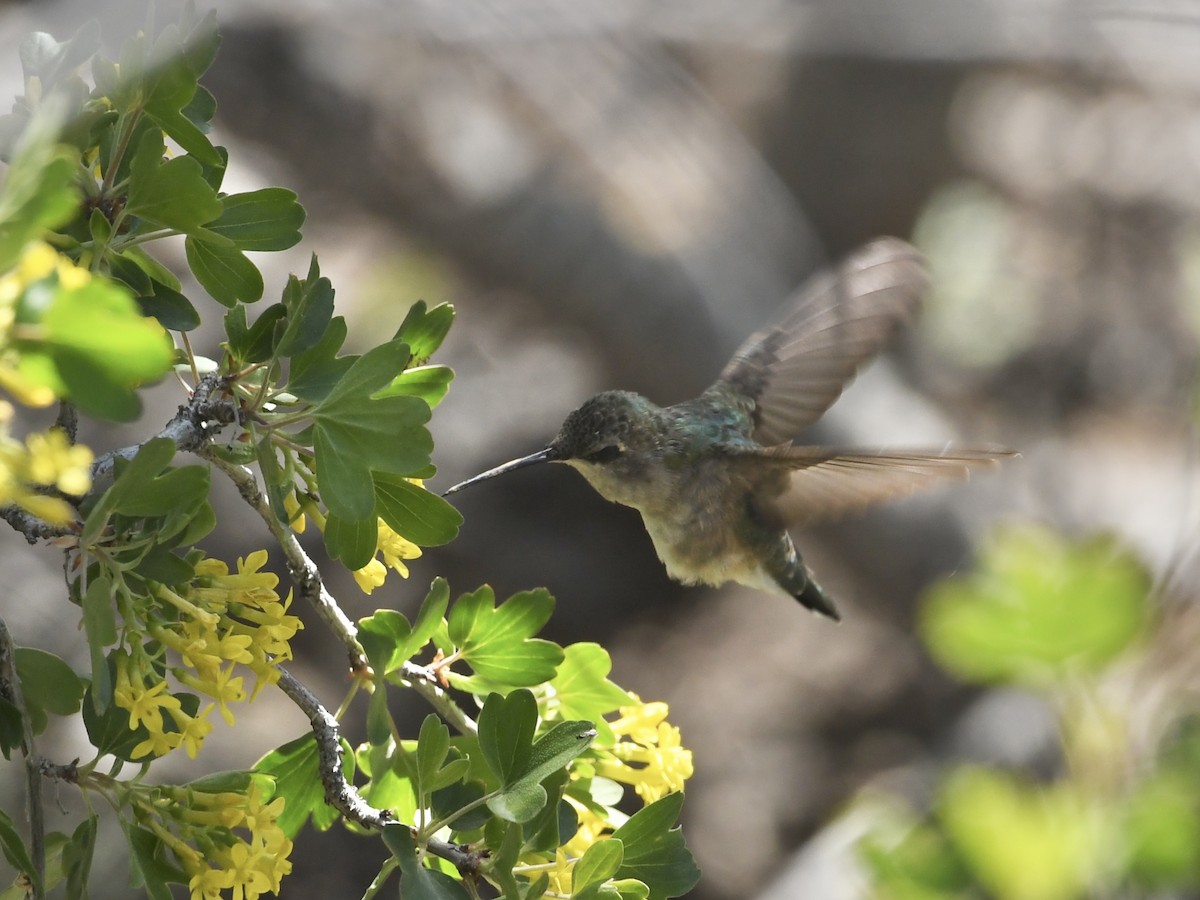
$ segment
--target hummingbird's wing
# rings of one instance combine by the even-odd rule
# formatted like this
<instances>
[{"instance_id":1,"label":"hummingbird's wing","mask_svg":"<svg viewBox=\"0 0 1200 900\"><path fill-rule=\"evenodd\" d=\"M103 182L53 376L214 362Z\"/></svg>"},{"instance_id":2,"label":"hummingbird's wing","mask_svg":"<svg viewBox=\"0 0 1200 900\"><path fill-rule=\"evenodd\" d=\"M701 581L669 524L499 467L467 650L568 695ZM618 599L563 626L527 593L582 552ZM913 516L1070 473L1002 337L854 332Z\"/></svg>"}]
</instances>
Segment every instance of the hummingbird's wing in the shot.
<instances>
[{"instance_id":1,"label":"hummingbird's wing","mask_svg":"<svg viewBox=\"0 0 1200 900\"><path fill-rule=\"evenodd\" d=\"M781 322L754 334L742 345L720 375L720 381L754 402L754 440L767 447L789 440L814 421L834 402L862 365L882 349L900 327L914 319L929 281L923 259L915 248L895 238L881 238L863 247L836 267L816 276L802 288L792 312Z\"/></svg>"},{"instance_id":2,"label":"hummingbird's wing","mask_svg":"<svg viewBox=\"0 0 1200 900\"><path fill-rule=\"evenodd\" d=\"M951 447L938 451L837 449L818 447L797 447L785 444L761 449L738 448L730 455L752 461L757 467L767 462L792 470L786 489L774 500L780 515L788 524L801 524L850 512L880 501L908 495L918 489L950 479L966 479L973 469L991 466L1004 459L1019 455L1015 451L998 447Z\"/></svg>"}]
</instances>

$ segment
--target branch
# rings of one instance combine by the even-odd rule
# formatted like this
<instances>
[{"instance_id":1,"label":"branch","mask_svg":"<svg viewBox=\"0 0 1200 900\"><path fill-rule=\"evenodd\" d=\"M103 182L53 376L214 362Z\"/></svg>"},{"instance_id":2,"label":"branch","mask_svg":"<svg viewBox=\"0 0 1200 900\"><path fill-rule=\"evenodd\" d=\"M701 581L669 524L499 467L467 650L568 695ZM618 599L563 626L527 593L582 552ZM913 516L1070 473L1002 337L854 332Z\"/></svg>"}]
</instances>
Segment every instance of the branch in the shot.
<instances>
[{"instance_id":1,"label":"branch","mask_svg":"<svg viewBox=\"0 0 1200 900\"><path fill-rule=\"evenodd\" d=\"M21 748L25 761L26 781L32 864L34 868L33 888L35 898L44 897L45 866L44 819L41 760L36 756L32 726L24 701L15 661L15 645L5 622L0 618L0 692L18 711L22 728Z\"/></svg>"},{"instance_id":2,"label":"branch","mask_svg":"<svg viewBox=\"0 0 1200 900\"><path fill-rule=\"evenodd\" d=\"M390 811L376 809L366 802L356 788L345 779L342 767L343 752L337 720L303 684L281 667L277 667L280 677L277 683L280 688L309 718L318 749L319 773L327 802L348 819L370 828L379 829L396 821ZM426 844L429 852L450 862L464 875L478 875L484 856L480 852L471 850L469 846L431 839Z\"/></svg>"},{"instance_id":3,"label":"branch","mask_svg":"<svg viewBox=\"0 0 1200 900\"><path fill-rule=\"evenodd\" d=\"M155 437L170 439L179 450L199 453L222 427L238 420L238 407L235 398L225 391L226 378L214 372L202 377L187 403L179 407L177 413ZM139 443L105 453L92 464L92 479L98 479L111 473L117 459L133 459L144 444Z\"/></svg>"},{"instance_id":4,"label":"branch","mask_svg":"<svg viewBox=\"0 0 1200 900\"><path fill-rule=\"evenodd\" d=\"M440 685L436 675L428 668L408 661L402 664L401 674L405 684L422 696L452 725L462 734L476 734L478 729L477 723L454 701Z\"/></svg>"}]
</instances>

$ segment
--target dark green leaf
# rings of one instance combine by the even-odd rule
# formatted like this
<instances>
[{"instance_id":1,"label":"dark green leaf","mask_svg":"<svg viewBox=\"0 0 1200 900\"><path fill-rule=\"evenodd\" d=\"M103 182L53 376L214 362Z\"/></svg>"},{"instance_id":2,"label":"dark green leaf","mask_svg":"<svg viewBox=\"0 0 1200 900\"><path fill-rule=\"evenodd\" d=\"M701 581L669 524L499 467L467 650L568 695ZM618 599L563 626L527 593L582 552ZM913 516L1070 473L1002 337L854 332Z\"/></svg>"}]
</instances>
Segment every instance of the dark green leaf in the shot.
<instances>
[{"instance_id":1,"label":"dark green leaf","mask_svg":"<svg viewBox=\"0 0 1200 900\"><path fill-rule=\"evenodd\" d=\"M266 361L274 356L274 345L286 316L286 311L282 304L277 303L269 306L261 313L247 331L244 345L236 348L235 354L238 359L246 363L257 363Z\"/></svg>"},{"instance_id":2,"label":"dark green leaf","mask_svg":"<svg viewBox=\"0 0 1200 900\"><path fill-rule=\"evenodd\" d=\"M548 776L541 784L548 796L548 802L537 815L525 824L525 850L529 852L552 853L562 844L569 840L577 830L578 820L573 806L562 799L569 772L564 768Z\"/></svg>"},{"instance_id":3,"label":"dark green leaf","mask_svg":"<svg viewBox=\"0 0 1200 900\"><path fill-rule=\"evenodd\" d=\"M513 690L507 697L494 693L488 696L478 718L478 740L484 759L501 785L507 785L525 772L528 766L538 717L536 701L527 689Z\"/></svg>"},{"instance_id":4,"label":"dark green leaf","mask_svg":"<svg viewBox=\"0 0 1200 900\"><path fill-rule=\"evenodd\" d=\"M200 163L186 155L163 162L164 147L162 132L150 128L141 137L130 164L131 178L126 211L161 226L186 233L196 230L221 215L222 204L209 184L205 181Z\"/></svg>"},{"instance_id":5,"label":"dark green leaf","mask_svg":"<svg viewBox=\"0 0 1200 900\"><path fill-rule=\"evenodd\" d=\"M313 402L322 401L344 376L357 358L356 356L336 357L348 333L343 317L337 316L332 319L320 340L316 345L292 357L287 389L299 398Z\"/></svg>"},{"instance_id":6,"label":"dark green leaf","mask_svg":"<svg viewBox=\"0 0 1200 900\"><path fill-rule=\"evenodd\" d=\"M679 829L672 827L678 818L683 802L682 793L672 793L641 809L613 833L612 837L622 841L625 849L624 860L618 872L619 878L632 878L643 882L649 887L651 900L659 900L683 896L699 881L700 873Z\"/></svg>"},{"instance_id":7,"label":"dark green leaf","mask_svg":"<svg viewBox=\"0 0 1200 900\"><path fill-rule=\"evenodd\" d=\"M532 745L526 763L518 770L514 770L498 795L488 800L488 807L498 816L508 821L526 822L532 819L546 804L548 794L541 784L548 776L560 770L587 749L597 734L591 722L560 722Z\"/></svg>"},{"instance_id":8,"label":"dark green leaf","mask_svg":"<svg viewBox=\"0 0 1200 900\"><path fill-rule=\"evenodd\" d=\"M122 823L132 852L131 861L135 887L142 886L153 900L171 900L172 895L168 883L186 884L189 876L167 859L166 849L160 837L149 830L136 825Z\"/></svg>"},{"instance_id":9,"label":"dark green leaf","mask_svg":"<svg viewBox=\"0 0 1200 900\"><path fill-rule=\"evenodd\" d=\"M117 643L117 635L112 582L106 573L90 580L82 598L82 619L90 655L92 674L91 691L95 712L102 712L108 708L112 694L111 673L105 655L105 648Z\"/></svg>"},{"instance_id":10,"label":"dark green leaf","mask_svg":"<svg viewBox=\"0 0 1200 900\"><path fill-rule=\"evenodd\" d=\"M68 900L77 900L88 896L87 888L94 854L97 833L98 819L96 815L91 815L82 821L75 830L68 845L64 848L63 860L67 883L66 894Z\"/></svg>"},{"instance_id":11,"label":"dark green leaf","mask_svg":"<svg viewBox=\"0 0 1200 900\"><path fill-rule=\"evenodd\" d=\"M383 840L399 862L401 873L400 900L469 900L469 895L459 882L439 871L428 869L418 860L415 843L409 826L397 823L384 826Z\"/></svg>"},{"instance_id":12,"label":"dark green leaf","mask_svg":"<svg viewBox=\"0 0 1200 900\"><path fill-rule=\"evenodd\" d=\"M33 864L32 859L15 825L7 813L0 809L0 849L9 863L18 871L26 875L40 891L41 884L40 877Z\"/></svg>"},{"instance_id":13,"label":"dark green leaf","mask_svg":"<svg viewBox=\"0 0 1200 900\"><path fill-rule=\"evenodd\" d=\"M84 690L84 684L72 669L60 658L46 651L34 648L18 647L15 652L15 662L27 711L30 715L35 735L45 729L47 712L62 716L72 715L79 710Z\"/></svg>"},{"instance_id":14,"label":"dark green leaf","mask_svg":"<svg viewBox=\"0 0 1200 900\"><path fill-rule=\"evenodd\" d=\"M221 198L224 207L220 217L206 227L230 239L240 251L281 251L293 246L301 240L299 229L305 219L305 213L294 192L280 187L272 187L251 192L235 194Z\"/></svg>"},{"instance_id":15,"label":"dark green leaf","mask_svg":"<svg viewBox=\"0 0 1200 900\"><path fill-rule=\"evenodd\" d=\"M24 737L23 720L20 710L7 699L0 697L0 752L6 760L11 758L11 751L20 747Z\"/></svg>"},{"instance_id":16,"label":"dark green leaf","mask_svg":"<svg viewBox=\"0 0 1200 900\"><path fill-rule=\"evenodd\" d=\"M437 715L431 713L424 719L419 733L416 755L416 777L418 796L430 793L430 788L450 749L450 737L448 728Z\"/></svg>"},{"instance_id":17,"label":"dark green leaf","mask_svg":"<svg viewBox=\"0 0 1200 900\"><path fill-rule=\"evenodd\" d=\"M370 696L368 704L366 727L368 743L377 746L381 746L390 742L395 731L394 724L388 709L386 687L381 681Z\"/></svg>"},{"instance_id":18,"label":"dark green leaf","mask_svg":"<svg viewBox=\"0 0 1200 900\"><path fill-rule=\"evenodd\" d=\"M369 516L359 520L348 520L332 512L327 517L324 539L329 555L352 571L362 568L368 564L377 551L378 535L377 517Z\"/></svg>"},{"instance_id":19,"label":"dark green leaf","mask_svg":"<svg viewBox=\"0 0 1200 900\"><path fill-rule=\"evenodd\" d=\"M418 545L423 547L444 545L454 539L463 520L461 514L440 496L400 476L377 472L374 476L378 516L384 520L392 530Z\"/></svg>"},{"instance_id":20,"label":"dark green leaf","mask_svg":"<svg viewBox=\"0 0 1200 900\"><path fill-rule=\"evenodd\" d=\"M161 283L153 282L152 294L145 294L137 298L140 311L144 316L153 317L166 329L185 332L193 330L199 326L201 322L199 314L193 305L183 294Z\"/></svg>"},{"instance_id":21,"label":"dark green leaf","mask_svg":"<svg viewBox=\"0 0 1200 900\"><path fill-rule=\"evenodd\" d=\"M374 398L375 394L402 370L409 357L406 345L394 342L376 347L356 360L338 383L320 403L313 413L314 445L318 462L318 476L322 497L330 511L351 520L365 519L375 514L375 493L370 470L404 474L428 464L433 441L424 425L429 417L429 409L422 401L408 397Z\"/></svg>"},{"instance_id":22,"label":"dark green leaf","mask_svg":"<svg viewBox=\"0 0 1200 900\"><path fill-rule=\"evenodd\" d=\"M283 295L283 302L288 312L287 327L279 342L276 352L279 356L289 357L303 352L315 346L321 341L330 325L334 304L334 292L329 279L320 276L317 257L312 255L309 274L304 281L291 277Z\"/></svg>"},{"instance_id":23,"label":"dark green leaf","mask_svg":"<svg viewBox=\"0 0 1200 900\"><path fill-rule=\"evenodd\" d=\"M449 595L448 583L440 577L434 580L409 633L398 652L401 662L415 656L430 640L434 632L442 621L448 605Z\"/></svg>"},{"instance_id":24,"label":"dark green leaf","mask_svg":"<svg viewBox=\"0 0 1200 900\"><path fill-rule=\"evenodd\" d=\"M284 744L267 754L255 764L252 771L271 776L275 783L275 796L285 798L284 811L276 822L289 838L294 837L311 814L324 804L324 796L319 770L319 756L315 739L310 732Z\"/></svg>"},{"instance_id":25,"label":"dark green leaf","mask_svg":"<svg viewBox=\"0 0 1200 900\"><path fill-rule=\"evenodd\" d=\"M436 819L444 819L477 802L484 796L485 791L482 783L477 781L456 782L433 792L431 809ZM455 818L450 826L453 831L461 833L471 832L480 828L490 819L491 815L485 806L481 805Z\"/></svg>"},{"instance_id":26,"label":"dark green leaf","mask_svg":"<svg viewBox=\"0 0 1200 900\"><path fill-rule=\"evenodd\" d=\"M213 298L223 305L231 308L238 302L255 302L263 296L264 285L261 273L242 251L198 240L190 234L185 241L185 253L190 268L198 281Z\"/></svg>"},{"instance_id":27,"label":"dark green leaf","mask_svg":"<svg viewBox=\"0 0 1200 900\"><path fill-rule=\"evenodd\" d=\"M449 304L441 304L428 311L425 301L419 301L410 308L395 337L409 344L413 357L412 365L417 366L423 365L442 343L452 324L455 316L454 307Z\"/></svg>"}]
</instances>

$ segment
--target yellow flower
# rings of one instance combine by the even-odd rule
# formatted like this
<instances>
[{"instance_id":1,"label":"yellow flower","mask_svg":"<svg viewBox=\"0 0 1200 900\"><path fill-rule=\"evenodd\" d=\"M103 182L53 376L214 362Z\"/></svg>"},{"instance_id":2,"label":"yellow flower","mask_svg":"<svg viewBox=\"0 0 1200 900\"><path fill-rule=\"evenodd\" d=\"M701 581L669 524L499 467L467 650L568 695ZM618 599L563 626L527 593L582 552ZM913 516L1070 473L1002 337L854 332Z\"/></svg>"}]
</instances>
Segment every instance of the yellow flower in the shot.
<instances>
[{"instance_id":1,"label":"yellow flower","mask_svg":"<svg viewBox=\"0 0 1200 900\"><path fill-rule=\"evenodd\" d=\"M620 709L621 717L611 725L613 732L621 738L610 748L599 750L595 766L596 774L633 786L637 793L647 805L670 793L681 790L694 771L692 753L682 745L679 729L665 721L669 710L666 703L656 702L646 704L640 703L636 706Z\"/></svg>"},{"instance_id":2,"label":"yellow flower","mask_svg":"<svg viewBox=\"0 0 1200 900\"><path fill-rule=\"evenodd\" d=\"M91 487L90 467L93 461L93 453L85 446L70 443L65 432L58 428L52 428L46 432L36 432L27 436L26 441L28 452L28 479L34 483L54 486L65 493L77 496L85 494Z\"/></svg>"},{"instance_id":3,"label":"yellow flower","mask_svg":"<svg viewBox=\"0 0 1200 900\"><path fill-rule=\"evenodd\" d=\"M382 561L373 558L367 565L353 572L356 583L364 593L369 594L386 581L386 568L391 568L404 578L409 577L409 571L402 561L421 557L421 548L392 530L382 519L377 519L377 545L376 552L382 556Z\"/></svg>"}]
</instances>

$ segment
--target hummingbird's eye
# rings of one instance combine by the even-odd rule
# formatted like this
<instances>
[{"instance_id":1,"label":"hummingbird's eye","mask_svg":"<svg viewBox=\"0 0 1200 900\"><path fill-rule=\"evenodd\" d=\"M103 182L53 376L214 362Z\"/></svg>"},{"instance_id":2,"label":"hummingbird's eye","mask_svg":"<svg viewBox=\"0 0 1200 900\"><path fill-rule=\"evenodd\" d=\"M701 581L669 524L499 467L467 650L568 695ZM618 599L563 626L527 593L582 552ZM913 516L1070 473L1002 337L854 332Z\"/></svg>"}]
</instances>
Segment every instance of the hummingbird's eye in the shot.
<instances>
[{"instance_id":1,"label":"hummingbird's eye","mask_svg":"<svg viewBox=\"0 0 1200 900\"><path fill-rule=\"evenodd\" d=\"M587 455L586 459L590 462L603 464L613 461L621 455L622 451L620 447L616 445L609 445Z\"/></svg>"}]
</instances>

